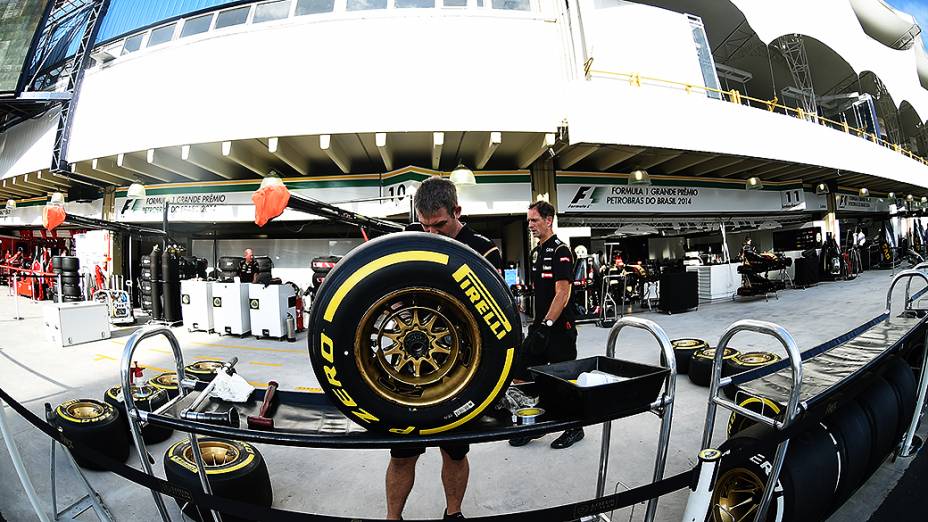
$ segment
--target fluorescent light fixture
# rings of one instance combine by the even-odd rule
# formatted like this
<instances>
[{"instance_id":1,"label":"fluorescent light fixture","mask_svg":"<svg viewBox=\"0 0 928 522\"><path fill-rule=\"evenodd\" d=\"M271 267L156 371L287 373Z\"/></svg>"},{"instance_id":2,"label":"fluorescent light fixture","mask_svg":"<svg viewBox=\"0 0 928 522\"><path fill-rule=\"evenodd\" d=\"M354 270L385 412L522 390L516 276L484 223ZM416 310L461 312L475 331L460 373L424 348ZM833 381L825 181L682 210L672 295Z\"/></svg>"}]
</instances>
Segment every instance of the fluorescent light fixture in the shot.
<instances>
[{"instance_id":1,"label":"fluorescent light fixture","mask_svg":"<svg viewBox=\"0 0 928 522\"><path fill-rule=\"evenodd\" d=\"M8 199L6 202L6 209L10 210L14 210L16 208L17 204L15 200L13 199Z\"/></svg>"},{"instance_id":2,"label":"fluorescent light fixture","mask_svg":"<svg viewBox=\"0 0 928 522\"><path fill-rule=\"evenodd\" d=\"M144 185L139 182L133 182L129 187L127 191L126 198L129 200L146 199L146 189Z\"/></svg>"},{"instance_id":3,"label":"fluorescent light fixture","mask_svg":"<svg viewBox=\"0 0 928 522\"><path fill-rule=\"evenodd\" d=\"M912 194L908 194L906 197L906 200L910 202L914 201L914 196Z\"/></svg>"},{"instance_id":4,"label":"fluorescent light fixture","mask_svg":"<svg viewBox=\"0 0 928 522\"><path fill-rule=\"evenodd\" d=\"M64 193L59 192L55 192L50 196L49 204L54 205L64 205L65 201Z\"/></svg>"},{"instance_id":5,"label":"fluorescent light fixture","mask_svg":"<svg viewBox=\"0 0 928 522\"><path fill-rule=\"evenodd\" d=\"M630 173L628 180L628 184L633 185L651 185L651 180L650 176L646 170L636 169Z\"/></svg>"},{"instance_id":6,"label":"fluorescent light fixture","mask_svg":"<svg viewBox=\"0 0 928 522\"><path fill-rule=\"evenodd\" d=\"M279 176L274 175L270 175L263 178L260 185L260 188L272 187L277 186L283 186L284 183Z\"/></svg>"},{"instance_id":7,"label":"fluorescent light fixture","mask_svg":"<svg viewBox=\"0 0 928 522\"><path fill-rule=\"evenodd\" d=\"M924 196L921 199L921 203L923 204L928 203L928 197Z\"/></svg>"},{"instance_id":8,"label":"fluorescent light fixture","mask_svg":"<svg viewBox=\"0 0 928 522\"><path fill-rule=\"evenodd\" d=\"M751 177L746 180L745 187L748 190L757 190L762 188L763 184L761 180L757 177Z\"/></svg>"},{"instance_id":9,"label":"fluorescent light fixture","mask_svg":"<svg viewBox=\"0 0 928 522\"><path fill-rule=\"evenodd\" d=\"M890 199L895 199L895 193L893 192L889 192L887 196Z\"/></svg>"},{"instance_id":10,"label":"fluorescent light fixture","mask_svg":"<svg viewBox=\"0 0 928 522\"><path fill-rule=\"evenodd\" d=\"M868 197L869 195L869 190L866 188L860 188L859 191L859 196L862 197Z\"/></svg>"},{"instance_id":11,"label":"fluorescent light fixture","mask_svg":"<svg viewBox=\"0 0 928 522\"><path fill-rule=\"evenodd\" d=\"M450 173L450 179L454 184L459 186L470 185L476 185L476 179L473 171L462 163L459 163L457 167Z\"/></svg>"},{"instance_id":12,"label":"fluorescent light fixture","mask_svg":"<svg viewBox=\"0 0 928 522\"><path fill-rule=\"evenodd\" d=\"M816 185L815 190L815 194L817 195L821 195L828 194L830 191L828 187L825 183L820 183Z\"/></svg>"}]
</instances>

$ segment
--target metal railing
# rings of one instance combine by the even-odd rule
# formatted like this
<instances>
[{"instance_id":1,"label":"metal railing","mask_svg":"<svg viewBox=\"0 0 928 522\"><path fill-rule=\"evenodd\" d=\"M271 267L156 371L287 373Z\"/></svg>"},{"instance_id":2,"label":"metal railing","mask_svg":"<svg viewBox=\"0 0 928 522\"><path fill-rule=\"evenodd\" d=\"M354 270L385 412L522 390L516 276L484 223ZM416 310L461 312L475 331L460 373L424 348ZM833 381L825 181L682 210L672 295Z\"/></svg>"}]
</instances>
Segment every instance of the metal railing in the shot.
<instances>
[{"instance_id":1,"label":"metal railing","mask_svg":"<svg viewBox=\"0 0 928 522\"><path fill-rule=\"evenodd\" d=\"M927 166L928 160L915 154L903 146L882 139L877 135L866 130L850 126L847 122L841 122L810 113L801 108L790 107L780 103L776 97L770 100L760 99L743 94L735 88L727 91L701 85L647 76L636 73L628 73L591 69L592 59L586 63L585 69L587 76L596 75L624 79L632 86L641 87L648 85L679 89L688 94L697 93L710 94L717 94L721 100L740 105L756 108L787 115L862 138L906 156Z\"/></svg>"}]
</instances>

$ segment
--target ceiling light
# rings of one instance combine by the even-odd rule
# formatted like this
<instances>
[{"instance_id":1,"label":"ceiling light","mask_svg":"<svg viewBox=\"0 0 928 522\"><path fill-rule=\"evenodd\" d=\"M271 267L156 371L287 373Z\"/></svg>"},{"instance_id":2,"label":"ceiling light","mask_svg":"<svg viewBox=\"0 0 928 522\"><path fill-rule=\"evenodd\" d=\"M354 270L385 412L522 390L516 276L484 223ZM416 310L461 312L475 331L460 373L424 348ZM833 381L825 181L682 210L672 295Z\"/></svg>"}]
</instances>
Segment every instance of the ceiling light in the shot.
<instances>
[{"instance_id":1,"label":"ceiling light","mask_svg":"<svg viewBox=\"0 0 928 522\"><path fill-rule=\"evenodd\" d=\"M906 197L906 200L910 202L914 200L914 196L912 194L908 194Z\"/></svg>"},{"instance_id":2,"label":"ceiling light","mask_svg":"<svg viewBox=\"0 0 928 522\"><path fill-rule=\"evenodd\" d=\"M860 188L859 191L859 196L862 197L868 197L869 195L869 190L866 188Z\"/></svg>"},{"instance_id":3,"label":"ceiling light","mask_svg":"<svg viewBox=\"0 0 928 522\"><path fill-rule=\"evenodd\" d=\"M15 200L13 199L8 199L6 203L6 208L7 210L11 210L15 209L17 205Z\"/></svg>"},{"instance_id":4,"label":"ceiling light","mask_svg":"<svg viewBox=\"0 0 928 522\"><path fill-rule=\"evenodd\" d=\"M450 173L450 179L454 184L459 186L470 185L476 185L476 179L473 171L462 163L459 163L457 167Z\"/></svg>"},{"instance_id":5,"label":"ceiling light","mask_svg":"<svg viewBox=\"0 0 928 522\"><path fill-rule=\"evenodd\" d=\"M763 184L758 177L751 177L746 180L745 187L748 190L757 190L762 188Z\"/></svg>"},{"instance_id":6,"label":"ceiling light","mask_svg":"<svg viewBox=\"0 0 928 522\"><path fill-rule=\"evenodd\" d=\"M49 204L56 205L64 205L65 201L65 197L63 193L59 192L55 192L50 196Z\"/></svg>"},{"instance_id":7,"label":"ceiling light","mask_svg":"<svg viewBox=\"0 0 928 522\"><path fill-rule=\"evenodd\" d=\"M139 182L133 182L129 187L126 194L126 198L130 200L146 199L146 189L144 185Z\"/></svg>"},{"instance_id":8,"label":"ceiling light","mask_svg":"<svg viewBox=\"0 0 928 522\"><path fill-rule=\"evenodd\" d=\"M285 185L281 178L275 175L270 175L263 178L260 185L261 189L269 187L281 186Z\"/></svg>"},{"instance_id":9,"label":"ceiling light","mask_svg":"<svg viewBox=\"0 0 928 522\"><path fill-rule=\"evenodd\" d=\"M928 197L924 196L921 199L921 203L923 204L928 203Z\"/></svg>"},{"instance_id":10,"label":"ceiling light","mask_svg":"<svg viewBox=\"0 0 928 522\"><path fill-rule=\"evenodd\" d=\"M817 195L821 195L828 194L830 191L828 187L825 183L820 183L816 185L815 190L815 194Z\"/></svg>"},{"instance_id":11,"label":"ceiling light","mask_svg":"<svg viewBox=\"0 0 928 522\"><path fill-rule=\"evenodd\" d=\"M651 180L650 176L646 170L636 169L630 173L628 180L628 184L633 185L651 185Z\"/></svg>"},{"instance_id":12,"label":"ceiling light","mask_svg":"<svg viewBox=\"0 0 928 522\"><path fill-rule=\"evenodd\" d=\"M887 196L890 199L895 199L895 193L893 192L889 192Z\"/></svg>"}]
</instances>

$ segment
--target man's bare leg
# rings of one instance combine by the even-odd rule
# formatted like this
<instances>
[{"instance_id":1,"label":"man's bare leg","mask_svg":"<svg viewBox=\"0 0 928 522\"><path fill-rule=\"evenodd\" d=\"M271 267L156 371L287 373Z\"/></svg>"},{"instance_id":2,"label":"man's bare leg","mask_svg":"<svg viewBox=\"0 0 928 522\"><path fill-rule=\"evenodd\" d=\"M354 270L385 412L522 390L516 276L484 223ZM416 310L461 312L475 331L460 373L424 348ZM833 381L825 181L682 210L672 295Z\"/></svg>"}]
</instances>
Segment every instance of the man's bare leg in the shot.
<instances>
[{"instance_id":1,"label":"man's bare leg","mask_svg":"<svg viewBox=\"0 0 928 522\"><path fill-rule=\"evenodd\" d=\"M386 493L387 509L386 519L393 520L400 520L405 504L415 481L415 470L418 456L404 458L391 458L386 473L385 489Z\"/></svg>"},{"instance_id":2,"label":"man's bare leg","mask_svg":"<svg viewBox=\"0 0 928 522\"><path fill-rule=\"evenodd\" d=\"M460 460L454 460L443 450L441 450L442 460L442 469L441 476L447 504L446 513L453 514L461 512L461 506L466 490L469 477L469 463L466 456Z\"/></svg>"}]
</instances>

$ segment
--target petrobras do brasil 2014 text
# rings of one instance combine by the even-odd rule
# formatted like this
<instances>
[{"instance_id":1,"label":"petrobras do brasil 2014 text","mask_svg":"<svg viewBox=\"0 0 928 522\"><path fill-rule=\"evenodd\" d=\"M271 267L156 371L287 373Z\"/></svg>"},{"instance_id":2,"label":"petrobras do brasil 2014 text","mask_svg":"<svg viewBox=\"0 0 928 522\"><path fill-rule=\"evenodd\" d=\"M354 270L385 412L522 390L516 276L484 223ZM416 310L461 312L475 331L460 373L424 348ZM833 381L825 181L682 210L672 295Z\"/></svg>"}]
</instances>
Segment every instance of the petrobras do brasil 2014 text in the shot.
<instances>
[{"instance_id":1,"label":"petrobras do brasil 2014 text","mask_svg":"<svg viewBox=\"0 0 928 522\"><path fill-rule=\"evenodd\" d=\"M608 205L690 205L698 194L698 189L683 187L651 187L617 186L611 188L611 194L605 198Z\"/></svg>"}]
</instances>

